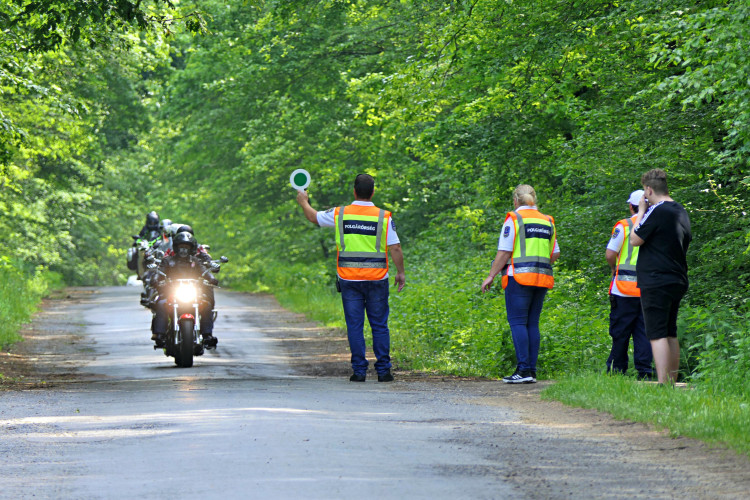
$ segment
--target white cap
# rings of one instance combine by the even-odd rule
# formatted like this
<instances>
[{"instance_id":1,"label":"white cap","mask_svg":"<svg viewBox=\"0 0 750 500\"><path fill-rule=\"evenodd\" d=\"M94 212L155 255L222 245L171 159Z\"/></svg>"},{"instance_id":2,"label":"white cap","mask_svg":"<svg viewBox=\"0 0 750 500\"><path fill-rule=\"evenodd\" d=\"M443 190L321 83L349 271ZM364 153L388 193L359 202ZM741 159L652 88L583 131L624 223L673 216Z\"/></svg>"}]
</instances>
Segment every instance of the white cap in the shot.
<instances>
[{"instance_id":1,"label":"white cap","mask_svg":"<svg viewBox=\"0 0 750 500\"><path fill-rule=\"evenodd\" d=\"M630 194L630 196L628 200L628 203L632 205L639 205L640 201L644 194L644 190L636 190Z\"/></svg>"}]
</instances>

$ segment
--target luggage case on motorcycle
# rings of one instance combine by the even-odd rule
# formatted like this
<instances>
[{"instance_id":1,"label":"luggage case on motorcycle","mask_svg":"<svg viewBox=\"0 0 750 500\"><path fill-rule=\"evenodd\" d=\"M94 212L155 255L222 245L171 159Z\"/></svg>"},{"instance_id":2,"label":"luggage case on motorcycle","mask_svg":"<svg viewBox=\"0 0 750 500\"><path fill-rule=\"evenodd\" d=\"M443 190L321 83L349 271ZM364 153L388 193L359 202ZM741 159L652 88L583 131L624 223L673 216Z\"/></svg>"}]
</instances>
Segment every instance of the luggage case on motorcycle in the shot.
<instances>
[{"instance_id":1,"label":"luggage case on motorcycle","mask_svg":"<svg viewBox=\"0 0 750 500\"><path fill-rule=\"evenodd\" d=\"M127 252L127 265L128 269L133 270L137 270L137 264L138 250L134 247L130 247Z\"/></svg>"}]
</instances>

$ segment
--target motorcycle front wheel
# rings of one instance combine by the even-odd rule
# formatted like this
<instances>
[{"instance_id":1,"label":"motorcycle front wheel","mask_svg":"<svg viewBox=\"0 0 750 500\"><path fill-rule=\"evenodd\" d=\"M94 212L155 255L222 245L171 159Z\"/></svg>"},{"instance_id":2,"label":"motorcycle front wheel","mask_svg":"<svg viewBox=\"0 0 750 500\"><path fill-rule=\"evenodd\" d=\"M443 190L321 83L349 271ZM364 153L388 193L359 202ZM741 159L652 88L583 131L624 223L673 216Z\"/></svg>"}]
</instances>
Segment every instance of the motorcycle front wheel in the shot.
<instances>
[{"instance_id":1,"label":"motorcycle front wheel","mask_svg":"<svg viewBox=\"0 0 750 500\"><path fill-rule=\"evenodd\" d=\"M175 354L175 361L176 365L185 368L192 367L193 363L193 349L194 321L192 320L186 319L179 322L180 333L180 341Z\"/></svg>"}]
</instances>

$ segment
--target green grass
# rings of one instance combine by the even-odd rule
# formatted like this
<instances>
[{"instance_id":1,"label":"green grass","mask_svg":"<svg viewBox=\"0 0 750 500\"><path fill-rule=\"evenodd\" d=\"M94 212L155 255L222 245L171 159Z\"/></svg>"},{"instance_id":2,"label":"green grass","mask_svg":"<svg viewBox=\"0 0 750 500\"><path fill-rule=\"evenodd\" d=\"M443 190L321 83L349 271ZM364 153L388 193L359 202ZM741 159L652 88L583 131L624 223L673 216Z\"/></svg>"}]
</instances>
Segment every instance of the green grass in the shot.
<instances>
[{"instance_id":1,"label":"green grass","mask_svg":"<svg viewBox=\"0 0 750 500\"><path fill-rule=\"evenodd\" d=\"M334 291L326 290L321 291L318 287L313 286L308 286L282 290L278 291L275 296L281 305L285 308L299 313L303 313L309 318L320 323L329 328L345 328L345 324L343 310L340 295Z\"/></svg>"},{"instance_id":2,"label":"green grass","mask_svg":"<svg viewBox=\"0 0 750 500\"><path fill-rule=\"evenodd\" d=\"M750 407L748 395L720 391L713 387L694 386L671 388L637 381L632 378L591 373L564 376L555 385L543 390L542 399L555 399L572 406L595 409L610 413L616 418L654 424L657 428L668 429L671 435L696 438L711 443L721 443L750 456Z\"/></svg>"},{"instance_id":3,"label":"green grass","mask_svg":"<svg viewBox=\"0 0 750 500\"><path fill-rule=\"evenodd\" d=\"M50 289L62 287L60 275L40 269L30 272L24 272L6 258L0 257L0 350L21 339L19 332L20 326L29 321L39 301Z\"/></svg>"}]
</instances>

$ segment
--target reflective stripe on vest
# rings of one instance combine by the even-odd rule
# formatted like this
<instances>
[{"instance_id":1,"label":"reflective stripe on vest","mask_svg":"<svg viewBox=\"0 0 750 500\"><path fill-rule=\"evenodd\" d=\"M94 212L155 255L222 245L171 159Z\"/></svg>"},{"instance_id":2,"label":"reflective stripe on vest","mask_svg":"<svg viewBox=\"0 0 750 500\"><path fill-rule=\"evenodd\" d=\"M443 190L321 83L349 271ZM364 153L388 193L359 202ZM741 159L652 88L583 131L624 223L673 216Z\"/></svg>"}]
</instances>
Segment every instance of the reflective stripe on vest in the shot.
<instances>
[{"instance_id":1,"label":"reflective stripe on vest","mask_svg":"<svg viewBox=\"0 0 750 500\"><path fill-rule=\"evenodd\" d=\"M632 245L629 237L633 227L633 217L618 221L618 225L622 225L624 233L624 239L623 244L618 255L617 266L615 277L616 284L619 291L625 295L640 297L640 290L637 286L636 273L636 266L639 248ZM611 292L612 284L609 288Z\"/></svg>"},{"instance_id":2,"label":"reflective stripe on vest","mask_svg":"<svg viewBox=\"0 0 750 500\"><path fill-rule=\"evenodd\" d=\"M556 238L556 232L553 219L535 210L524 209L523 211L516 210L508 213L508 217L513 219L516 232L514 240L514 249L509 265L513 267L513 277L521 285L550 288L554 287L554 281L551 260ZM503 276L502 281L503 289L508 285L507 266L502 272Z\"/></svg>"},{"instance_id":3,"label":"reflective stripe on vest","mask_svg":"<svg viewBox=\"0 0 750 500\"><path fill-rule=\"evenodd\" d=\"M388 223L391 213L373 206L350 205L346 207L338 207L334 214L336 230L337 260L337 270L340 277L346 280L379 280L385 278L388 271L387 240Z\"/></svg>"}]
</instances>

